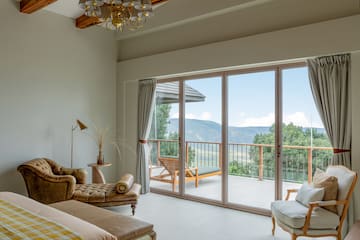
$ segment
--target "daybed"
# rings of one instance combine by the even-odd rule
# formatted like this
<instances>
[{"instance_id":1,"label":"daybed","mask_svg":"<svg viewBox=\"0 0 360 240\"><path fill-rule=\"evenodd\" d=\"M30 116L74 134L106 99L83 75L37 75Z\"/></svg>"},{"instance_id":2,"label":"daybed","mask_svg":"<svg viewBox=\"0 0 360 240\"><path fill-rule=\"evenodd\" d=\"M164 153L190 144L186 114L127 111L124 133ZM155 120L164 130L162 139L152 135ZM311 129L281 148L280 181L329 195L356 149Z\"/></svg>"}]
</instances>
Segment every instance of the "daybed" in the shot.
<instances>
[{"instance_id":1,"label":"daybed","mask_svg":"<svg viewBox=\"0 0 360 240\"><path fill-rule=\"evenodd\" d=\"M61 239L73 239L96 240L156 240L156 235L153 229L153 225L136 219L133 217L120 215L107 210L84 203L73 200L64 201L49 205L43 204L21 195L9 192L0 192L0 204L10 204L18 208L24 212L32 214L36 217L40 218L55 224L73 233L75 237L61 237ZM6 217L2 211L2 216L0 219L0 236L9 236L8 239L12 239L15 235L10 234L17 234L7 231L1 231L5 229L10 229L5 221ZM24 234L23 227L32 228L36 228L29 224L24 224L21 228L20 235ZM48 224L42 224L37 227L43 227L48 228ZM39 239L35 236L31 235L30 239ZM59 239L54 237L50 237L47 239ZM17 215L21 211L16 211ZM63 233L63 230L57 232ZM18 239L23 239L23 236Z\"/></svg>"},{"instance_id":2,"label":"daybed","mask_svg":"<svg viewBox=\"0 0 360 240\"><path fill-rule=\"evenodd\" d=\"M83 169L75 169L62 167L54 161L46 158L37 158L22 164L18 167L18 171L21 173L24 179L29 197L42 203L48 204L72 199L98 206L104 207L117 206L127 204L131 205L133 216L135 213L135 209L140 192L141 185L133 182L133 176L129 174L125 175L126 179L122 179L117 183L91 184L85 184L86 180L86 171ZM128 186L125 191L120 191L117 186L125 181Z\"/></svg>"}]
</instances>

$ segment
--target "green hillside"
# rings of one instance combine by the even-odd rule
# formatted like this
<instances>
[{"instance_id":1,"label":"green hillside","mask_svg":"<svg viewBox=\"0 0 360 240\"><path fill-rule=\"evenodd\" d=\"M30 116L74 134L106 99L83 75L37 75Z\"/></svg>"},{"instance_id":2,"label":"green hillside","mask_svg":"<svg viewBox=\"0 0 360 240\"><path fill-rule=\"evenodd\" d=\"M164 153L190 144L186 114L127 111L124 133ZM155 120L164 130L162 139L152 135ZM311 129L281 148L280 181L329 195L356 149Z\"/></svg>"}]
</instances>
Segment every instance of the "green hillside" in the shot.
<instances>
[{"instance_id":1,"label":"green hillside","mask_svg":"<svg viewBox=\"0 0 360 240\"><path fill-rule=\"evenodd\" d=\"M212 121L208 121L192 119L186 119L185 124L185 133L187 141L192 141L221 142L221 125L217 123ZM254 136L257 134L266 134L270 132L270 127L229 127L228 132L229 139L229 143L253 143ZM167 130L168 133L174 132L178 132L179 119L170 119L168 123ZM318 133L325 133L324 129L320 128L316 128ZM305 131L308 128L304 128Z\"/></svg>"},{"instance_id":2,"label":"green hillside","mask_svg":"<svg viewBox=\"0 0 360 240\"><path fill-rule=\"evenodd\" d=\"M185 133L187 141L198 141L217 142L221 142L221 125L215 122L209 121L200 120L192 119L186 119L185 124ZM269 127L229 127L228 131L229 141L231 143L252 143L253 139L256 134L267 133L269 132ZM169 119L168 132L178 132L178 119Z\"/></svg>"}]
</instances>

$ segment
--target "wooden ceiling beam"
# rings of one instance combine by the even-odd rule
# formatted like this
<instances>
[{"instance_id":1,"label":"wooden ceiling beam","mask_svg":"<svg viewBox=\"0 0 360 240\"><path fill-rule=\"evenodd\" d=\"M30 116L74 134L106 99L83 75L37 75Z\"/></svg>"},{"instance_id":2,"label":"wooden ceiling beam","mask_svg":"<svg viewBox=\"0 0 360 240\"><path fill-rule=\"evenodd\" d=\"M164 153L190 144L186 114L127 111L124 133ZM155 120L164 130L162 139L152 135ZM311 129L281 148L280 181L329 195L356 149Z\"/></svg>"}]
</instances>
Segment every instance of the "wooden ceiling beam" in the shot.
<instances>
[{"instance_id":1,"label":"wooden ceiling beam","mask_svg":"<svg viewBox=\"0 0 360 240\"><path fill-rule=\"evenodd\" d=\"M99 18L95 17L89 17L85 15L81 15L83 16L77 17L75 23L77 28L84 29L91 26L96 25L102 22ZM158 5L158 4L167 2L169 0L152 0L152 4L154 5Z\"/></svg>"},{"instance_id":2,"label":"wooden ceiling beam","mask_svg":"<svg viewBox=\"0 0 360 240\"><path fill-rule=\"evenodd\" d=\"M96 25L102 22L98 17L89 17L85 15L83 15L77 18L75 23L77 28L84 29L91 26Z\"/></svg>"},{"instance_id":3,"label":"wooden ceiling beam","mask_svg":"<svg viewBox=\"0 0 360 240\"><path fill-rule=\"evenodd\" d=\"M50 4L57 1L58 0L21 0L20 5L20 12L28 14L30 14L49 5Z\"/></svg>"}]
</instances>

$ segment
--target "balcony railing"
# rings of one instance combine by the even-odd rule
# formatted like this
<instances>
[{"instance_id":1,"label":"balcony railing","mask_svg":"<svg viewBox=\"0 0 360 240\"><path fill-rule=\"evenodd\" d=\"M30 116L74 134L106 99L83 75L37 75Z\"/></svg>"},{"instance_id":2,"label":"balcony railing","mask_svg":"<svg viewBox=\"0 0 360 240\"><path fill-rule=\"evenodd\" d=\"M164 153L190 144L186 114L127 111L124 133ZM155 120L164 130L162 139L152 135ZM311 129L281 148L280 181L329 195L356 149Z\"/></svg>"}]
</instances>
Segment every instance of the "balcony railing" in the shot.
<instances>
[{"instance_id":1,"label":"balcony railing","mask_svg":"<svg viewBox=\"0 0 360 240\"><path fill-rule=\"evenodd\" d=\"M228 168L229 175L235 175L256 178L260 180L267 179L275 179L275 145L266 144L228 143ZM325 169L328 165L332 155L333 148L327 147L293 146L283 146L282 157L282 177L284 181L295 182L312 181L312 175L316 168ZM222 168L222 144L217 142L205 142L185 141L185 159L188 167L196 167L200 168L207 167L215 167ZM179 142L176 140L148 140L151 147L151 162L153 167L161 166L157 159L160 157L171 157L178 158L179 148Z\"/></svg>"}]
</instances>

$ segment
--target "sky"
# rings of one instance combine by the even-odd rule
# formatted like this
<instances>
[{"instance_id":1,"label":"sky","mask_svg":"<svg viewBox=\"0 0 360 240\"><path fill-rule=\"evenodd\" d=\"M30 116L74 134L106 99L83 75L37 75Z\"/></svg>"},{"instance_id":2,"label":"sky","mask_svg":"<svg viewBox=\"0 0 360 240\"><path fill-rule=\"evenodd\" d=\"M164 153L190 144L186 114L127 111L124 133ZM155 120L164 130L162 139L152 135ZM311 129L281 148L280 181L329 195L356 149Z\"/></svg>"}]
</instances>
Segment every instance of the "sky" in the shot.
<instances>
[{"instance_id":1,"label":"sky","mask_svg":"<svg viewBox=\"0 0 360 240\"><path fill-rule=\"evenodd\" d=\"M228 118L229 126L243 127L256 126L271 126L275 120L275 71L269 71L267 72L262 72L233 75L228 77ZM298 126L324 128L315 106L309 83L307 67L297 68L287 69L282 71L283 83L283 122L287 124L292 123ZM189 119L196 119L213 121L221 124L221 77L212 77L212 78L188 80L184 82L207 97L204 102L186 103L185 108L185 117ZM179 118L178 104L172 104L172 108L170 114L170 118Z\"/></svg>"}]
</instances>

